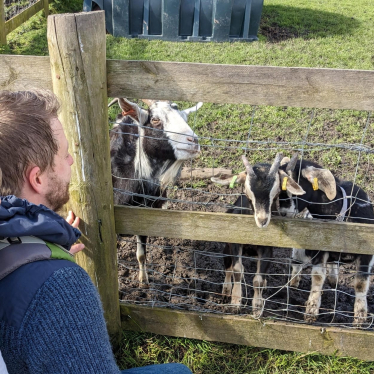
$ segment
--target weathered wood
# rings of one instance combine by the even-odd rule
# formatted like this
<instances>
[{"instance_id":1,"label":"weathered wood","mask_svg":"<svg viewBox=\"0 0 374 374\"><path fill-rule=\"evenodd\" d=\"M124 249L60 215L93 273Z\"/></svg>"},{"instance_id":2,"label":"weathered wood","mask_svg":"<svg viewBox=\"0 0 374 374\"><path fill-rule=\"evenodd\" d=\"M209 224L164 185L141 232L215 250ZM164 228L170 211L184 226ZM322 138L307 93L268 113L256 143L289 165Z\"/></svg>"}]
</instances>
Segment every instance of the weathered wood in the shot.
<instances>
[{"instance_id":1,"label":"weathered wood","mask_svg":"<svg viewBox=\"0 0 374 374\"><path fill-rule=\"evenodd\" d=\"M374 225L349 223L341 223L333 221L314 220L273 217L268 227L261 229L257 227L253 216L221 213L180 211L120 206L115 206L114 212L115 216L116 232L122 234L154 236L195 240L263 245L290 248L297 248L323 250L342 252L368 254L374 254Z\"/></svg>"},{"instance_id":2,"label":"weathered wood","mask_svg":"<svg viewBox=\"0 0 374 374\"><path fill-rule=\"evenodd\" d=\"M105 62L106 50L106 40L104 11L86 13L53 15L48 18L48 40L54 91L62 103L61 118L75 161L72 168L71 199L70 204L72 209L82 220L80 227L82 234L82 241L86 246L85 250L76 255L78 262L88 273L99 290L110 335L115 339L119 338L120 322L118 294L116 238L114 227L113 198L110 167L109 136L106 124L108 119L107 102L106 66Z\"/></svg>"},{"instance_id":3,"label":"weathered wood","mask_svg":"<svg viewBox=\"0 0 374 374\"><path fill-rule=\"evenodd\" d=\"M44 14L46 18L49 16L49 0L43 0L44 4Z\"/></svg>"},{"instance_id":4,"label":"weathered wood","mask_svg":"<svg viewBox=\"0 0 374 374\"><path fill-rule=\"evenodd\" d=\"M207 179L213 177L217 177L228 176L232 175L232 169L218 168L190 168L186 167L182 169L181 174L179 180L183 180L198 179Z\"/></svg>"},{"instance_id":5,"label":"weathered wood","mask_svg":"<svg viewBox=\"0 0 374 374\"><path fill-rule=\"evenodd\" d=\"M300 324L262 320L260 321L239 316L213 314L172 310L164 308L154 308L127 304L120 302L122 325L124 330L149 332L164 335L211 341L216 341L237 344L309 353L316 352L321 354L356 357L363 360L374 360L374 333L370 331L350 330L330 327L326 328Z\"/></svg>"},{"instance_id":6,"label":"weathered wood","mask_svg":"<svg viewBox=\"0 0 374 374\"><path fill-rule=\"evenodd\" d=\"M164 62L107 60L108 82L108 97L122 97L164 99L198 102L197 101L220 103L239 103L257 105L266 105L317 108L374 110L374 71L370 71L285 67L250 66Z\"/></svg>"},{"instance_id":7,"label":"weathered wood","mask_svg":"<svg viewBox=\"0 0 374 374\"><path fill-rule=\"evenodd\" d=\"M30 7L24 10L20 13L6 22L5 24L5 28L6 34L8 34L13 31L42 9L44 9L44 0L40 0L34 4Z\"/></svg>"},{"instance_id":8,"label":"weathered wood","mask_svg":"<svg viewBox=\"0 0 374 374\"><path fill-rule=\"evenodd\" d=\"M0 54L0 90L10 90L15 91L36 88L40 88L52 90L52 82L50 66L50 58L42 56L25 56L3 55Z\"/></svg>"},{"instance_id":9,"label":"weathered wood","mask_svg":"<svg viewBox=\"0 0 374 374\"><path fill-rule=\"evenodd\" d=\"M133 61L123 61L107 60L108 76L108 97L130 97L197 101L198 100L217 102L259 104L333 108L334 109L353 109L372 110L374 106L374 71L343 70L331 69L285 68L272 67L219 65ZM19 56L12 56L0 55L0 88L5 89L21 89L25 87L51 87L51 75L47 67L49 57ZM305 86L305 80L322 83L315 89L314 94L306 94L296 88ZM241 73L242 82L237 82L231 77L230 68L233 75ZM264 82L267 78L274 83L275 88L267 90L267 86ZM246 94L247 90L259 91L256 93ZM228 86L224 89L218 89L217 85ZM215 76L221 77L216 83ZM210 66L214 74L208 71ZM329 94L332 99L326 99ZM126 68L130 70L125 73Z\"/></svg>"},{"instance_id":10,"label":"weathered wood","mask_svg":"<svg viewBox=\"0 0 374 374\"><path fill-rule=\"evenodd\" d=\"M4 1L2 0L0 2L0 45L4 45L7 43L6 36L7 35L5 29L5 16Z\"/></svg>"}]
</instances>

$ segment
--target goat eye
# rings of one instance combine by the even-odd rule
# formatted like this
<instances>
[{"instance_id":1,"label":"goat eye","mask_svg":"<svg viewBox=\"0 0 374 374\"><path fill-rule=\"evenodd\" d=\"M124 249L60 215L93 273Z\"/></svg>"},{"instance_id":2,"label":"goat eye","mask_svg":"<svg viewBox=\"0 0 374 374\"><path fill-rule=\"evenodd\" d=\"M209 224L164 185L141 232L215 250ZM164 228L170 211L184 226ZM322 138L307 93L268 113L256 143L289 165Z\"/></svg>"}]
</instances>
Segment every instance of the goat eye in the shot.
<instances>
[{"instance_id":1,"label":"goat eye","mask_svg":"<svg viewBox=\"0 0 374 374\"><path fill-rule=\"evenodd\" d=\"M171 106L171 108L178 110L178 105L176 103L172 103Z\"/></svg>"}]
</instances>

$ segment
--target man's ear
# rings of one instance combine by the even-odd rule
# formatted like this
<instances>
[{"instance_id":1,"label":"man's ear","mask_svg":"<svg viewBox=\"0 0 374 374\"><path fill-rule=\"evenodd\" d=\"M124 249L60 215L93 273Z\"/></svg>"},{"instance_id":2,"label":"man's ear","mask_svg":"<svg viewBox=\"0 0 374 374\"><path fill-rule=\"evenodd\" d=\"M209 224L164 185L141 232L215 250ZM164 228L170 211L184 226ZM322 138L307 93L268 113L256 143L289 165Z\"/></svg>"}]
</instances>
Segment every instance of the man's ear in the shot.
<instances>
[{"instance_id":1,"label":"man's ear","mask_svg":"<svg viewBox=\"0 0 374 374\"><path fill-rule=\"evenodd\" d=\"M314 189L319 189L325 193L329 200L333 200L336 196L336 184L335 179L332 173L327 169L316 168L312 166L308 166L308 167L302 170L302 176L308 180L312 184Z\"/></svg>"},{"instance_id":2,"label":"man's ear","mask_svg":"<svg viewBox=\"0 0 374 374\"><path fill-rule=\"evenodd\" d=\"M44 179L47 177L43 174L38 166L33 166L28 172L26 176L26 181L34 191L34 192L38 194L42 194L44 191L46 187L46 182L48 182Z\"/></svg>"},{"instance_id":3,"label":"man's ear","mask_svg":"<svg viewBox=\"0 0 374 374\"><path fill-rule=\"evenodd\" d=\"M247 173L244 171L236 175L230 175L232 176L225 175L221 177L212 177L211 180L213 182L222 185L229 185L231 186L239 184L244 184L245 182Z\"/></svg>"}]
</instances>

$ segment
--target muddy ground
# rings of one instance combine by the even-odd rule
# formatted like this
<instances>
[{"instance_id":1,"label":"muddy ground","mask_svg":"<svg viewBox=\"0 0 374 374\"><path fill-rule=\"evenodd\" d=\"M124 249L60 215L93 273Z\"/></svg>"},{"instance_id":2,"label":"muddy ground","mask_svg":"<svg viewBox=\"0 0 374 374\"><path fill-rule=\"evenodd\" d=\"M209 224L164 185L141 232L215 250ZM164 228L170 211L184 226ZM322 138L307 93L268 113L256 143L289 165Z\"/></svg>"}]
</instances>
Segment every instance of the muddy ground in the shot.
<instances>
[{"instance_id":1,"label":"muddy ground","mask_svg":"<svg viewBox=\"0 0 374 374\"><path fill-rule=\"evenodd\" d=\"M224 243L162 238L149 238L147 250L149 285L140 287L138 280L138 266L136 258L136 237L121 237L118 242L119 266L120 298L125 301L147 305L167 307L205 312L251 315L251 302L253 295L252 281L256 268L256 258L244 256L243 261L245 273L242 289L244 297L240 308L230 306L221 293L224 277L223 252ZM264 293L266 301L263 317L302 322L311 283L309 267L305 269L298 289L288 287L291 249L274 248L274 254L267 278L268 286ZM318 325L332 325L352 327L354 298L353 282L355 268L354 264L344 264L340 269L337 289L325 282ZM224 212L226 204L233 203L236 197L223 195L228 191L209 183L200 190L196 189L190 190L184 185L179 185L179 190L173 189L168 196L174 199L189 200L191 204L169 202L167 209L214 211ZM368 293L369 315L374 312L373 286ZM229 194L240 193L241 188L229 191Z\"/></svg>"}]
</instances>

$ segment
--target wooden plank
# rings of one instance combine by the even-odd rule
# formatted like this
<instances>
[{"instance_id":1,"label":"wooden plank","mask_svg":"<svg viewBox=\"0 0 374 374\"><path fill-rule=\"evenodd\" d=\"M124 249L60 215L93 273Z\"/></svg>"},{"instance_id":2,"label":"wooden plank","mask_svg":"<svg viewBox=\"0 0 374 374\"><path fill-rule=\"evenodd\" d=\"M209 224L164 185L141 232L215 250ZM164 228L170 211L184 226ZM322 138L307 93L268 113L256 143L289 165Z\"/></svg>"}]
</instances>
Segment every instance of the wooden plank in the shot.
<instances>
[{"instance_id":1,"label":"wooden plank","mask_svg":"<svg viewBox=\"0 0 374 374\"><path fill-rule=\"evenodd\" d=\"M190 63L107 60L108 82L108 97L120 97L165 99L197 102L198 101L220 103L239 103L255 105L266 105L317 108L374 110L374 71L307 68L225 65Z\"/></svg>"},{"instance_id":2,"label":"wooden plank","mask_svg":"<svg viewBox=\"0 0 374 374\"><path fill-rule=\"evenodd\" d=\"M44 10L44 14L46 18L49 16L49 0L42 0L43 2Z\"/></svg>"},{"instance_id":3,"label":"wooden plank","mask_svg":"<svg viewBox=\"0 0 374 374\"><path fill-rule=\"evenodd\" d=\"M44 9L44 0L40 0L34 4L6 22L5 24L5 28L6 34L8 34L13 31L29 19L38 12L43 9Z\"/></svg>"},{"instance_id":4,"label":"wooden plank","mask_svg":"<svg viewBox=\"0 0 374 374\"><path fill-rule=\"evenodd\" d=\"M259 321L246 317L172 310L164 308L154 308L120 303L122 327L125 330L148 332L170 336L253 346L309 353L314 352L327 355L350 356L365 360L374 360L374 332L331 327L323 328L309 325L263 320Z\"/></svg>"},{"instance_id":5,"label":"wooden plank","mask_svg":"<svg viewBox=\"0 0 374 374\"><path fill-rule=\"evenodd\" d=\"M10 90L15 91L36 88L42 88L52 90L52 83L50 65L50 57L28 56L2 55L0 53L0 90Z\"/></svg>"},{"instance_id":6,"label":"wooden plank","mask_svg":"<svg viewBox=\"0 0 374 374\"><path fill-rule=\"evenodd\" d=\"M75 161L72 167L72 177L70 187L70 207L81 219L82 242L86 245L84 250L76 255L77 262L85 269L98 289L101 297L108 329L115 345L118 341L120 333L120 319L118 295L117 260L117 252L113 206L113 187L111 181L109 139L108 129L106 125L108 118L106 80L106 40L104 11L83 13L54 15L48 17L48 42L54 91L62 103L60 116Z\"/></svg>"},{"instance_id":7,"label":"wooden plank","mask_svg":"<svg viewBox=\"0 0 374 374\"><path fill-rule=\"evenodd\" d=\"M194 212L120 206L115 206L115 216L116 232L121 234L140 235L220 242L251 244L290 248L299 248L351 253L374 254L374 225L349 223L341 223L334 221L311 220L274 217L267 228L258 229L253 216L228 214L224 213Z\"/></svg>"},{"instance_id":8,"label":"wooden plank","mask_svg":"<svg viewBox=\"0 0 374 374\"><path fill-rule=\"evenodd\" d=\"M179 178L179 180L187 180L187 181L191 179L208 179L212 177L232 176L232 169L218 168L194 168L184 167L186 168L182 168L181 174Z\"/></svg>"},{"instance_id":9,"label":"wooden plank","mask_svg":"<svg viewBox=\"0 0 374 374\"><path fill-rule=\"evenodd\" d=\"M374 106L374 71L339 70L329 69L281 68L254 66L243 66L175 63L107 60L108 76L108 96L113 97L122 96L143 98L148 97L164 99L196 101L200 99L216 102L245 102L251 104L260 104L296 106L301 105L307 107L318 106L315 100L317 96L322 100L321 107L345 108L371 110ZM52 89L49 57L23 56L14 56L0 55L0 89L18 90L32 87ZM271 90L267 93L265 84L257 83L250 84L243 77L243 89L238 94L238 85L235 81L227 83L227 90L219 91L212 77L205 71L210 65L218 76L221 69L221 74L229 75L231 69L234 76L238 70L249 69L254 81L265 80L268 68L272 73L273 79L276 83L281 77L275 79L276 70L280 73L284 70L290 73L305 70L305 74L296 74L292 79L283 79L284 86L278 85L279 90L290 90L289 95L273 94ZM304 99L291 93L297 89L291 85L290 80L294 86L302 86L302 79L307 79L307 73L323 83L320 88L320 94L315 94ZM333 86L332 80L336 80L336 94L332 96L337 100L333 106L329 100L324 101L323 95L330 92L323 84ZM260 96L244 95L245 89L263 90ZM190 76L192 70L199 71L198 77L202 82L195 78ZM168 71L163 71L164 63L168 67ZM183 70L187 69L188 82ZM148 65L156 71L147 70ZM237 87L231 90L230 85ZM126 74L125 68L130 69ZM178 86L174 83L179 80ZM363 85L360 89L356 86ZM261 78L262 73L266 75Z\"/></svg>"},{"instance_id":10,"label":"wooden plank","mask_svg":"<svg viewBox=\"0 0 374 374\"><path fill-rule=\"evenodd\" d=\"M5 45L7 42L6 38L5 21L5 16L4 1L2 0L0 2L0 45Z\"/></svg>"}]
</instances>

